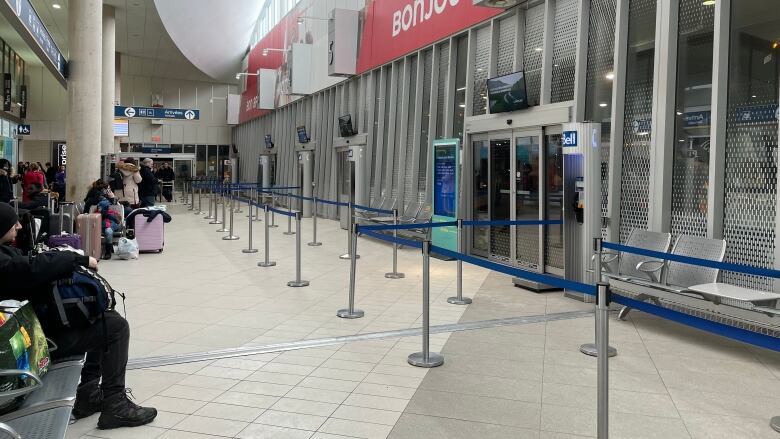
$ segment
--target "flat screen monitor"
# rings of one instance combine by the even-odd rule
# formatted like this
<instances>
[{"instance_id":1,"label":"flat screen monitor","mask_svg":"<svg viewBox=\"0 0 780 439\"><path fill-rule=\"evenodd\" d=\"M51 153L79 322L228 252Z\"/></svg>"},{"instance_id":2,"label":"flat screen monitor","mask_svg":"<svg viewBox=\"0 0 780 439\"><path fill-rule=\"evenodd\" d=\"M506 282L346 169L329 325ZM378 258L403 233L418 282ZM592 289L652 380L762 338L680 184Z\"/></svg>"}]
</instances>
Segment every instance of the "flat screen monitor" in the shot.
<instances>
[{"instance_id":1,"label":"flat screen monitor","mask_svg":"<svg viewBox=\"0 0 780 439\"><path fill-rule=\"evenodd\" d=\"M309 142L310 140L307 134L305 126L298 126L296 129L299 143L304 144Z\"/></svg>"},{"instance_id":2,"label":"flat screen monitor","mask_svg":"<svg viewBox=\"0 0 780 439\"><path fill-rule=\"evenodd\" d=\"M528 104L526 90L526 85L523 71L513 73L495 78L488 79L487 83L489 110L491 114L514 111L527 108Z\"/></svg>"},{"instance_id":3,"label":"flat screen monitor","mask_svg":"<svg viewBox=\"0 0 780 439\"><path fill-rule=\"evenodd\" d=\"M265 137L265 144L267 148L273 148L274 145L272 141L272 138L271 134L266 134Z\"/></svg>"},{"instance_id":4,"label":"flat screen monitor","mask_svg":"<svg viewBox=\"0 0 780 439\"><path fill-rule=\"evenodd\" d=\"M452 143L448 144L435 144L433 154L434 161L433 165L434 179L434 215L455 218L457 217L456 210L457 182L457 144Z\"/></svg>"},{"instance_id":5,"label":"flat screen monitor","mask_svg":"<svg viewBox=\"0 0 780 439\"><path fill-rule=\"evenodd\" d=\"M351 119L351 115L347 114L338 118L339 128L341 137L349 137L355 135L356 133L353 128Z\"/></svg>"}]
</instances>

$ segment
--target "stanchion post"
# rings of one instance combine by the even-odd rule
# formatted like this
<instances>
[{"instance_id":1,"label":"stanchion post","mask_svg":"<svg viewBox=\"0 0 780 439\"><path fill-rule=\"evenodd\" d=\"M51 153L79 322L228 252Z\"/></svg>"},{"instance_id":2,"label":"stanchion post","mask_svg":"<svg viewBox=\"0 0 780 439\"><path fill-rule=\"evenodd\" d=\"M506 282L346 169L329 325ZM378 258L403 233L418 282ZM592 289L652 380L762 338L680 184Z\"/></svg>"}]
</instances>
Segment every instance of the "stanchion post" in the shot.
<instances>
[{"instance_id":1,"label":"stanchion post","mask_svg":"<svg viewBox=\"0 0 780 439\"><path fill-rule=\"evenodd\" d=\"M312 201L313 206L312 209L312 230L313 236L312 241L308 243L308 246L320 246L323 244L317 241L317 199L315 195Z\"/></svg>"},{"instance_id":2,"label":"stanchion post","mask_svg":"<svg viewBox=\"0 0 780 439\"><path fill-rule=\"evenodd\" d=\"M775 431L780 433L780 416L775 416L777 417L773 417L770 422L770 425Z\"/></svg>"},{"instance_id":3,"label":"stanchion post","mask_svg":"<svg viewBox=\"0 0 780 439\"><path fill-rule=\"evenodd\" d=\"M291 227L292 219L292 215L288 215L287 214L288 230L282 234L287 235L292 235L296 233L292 231ZM287 200L288 214L292 214L292 198L289 192L288 192L287 196Z\"/></svg>"},{"instance_id":4,"label":"stanchion post","mask_svg":"<svg viewBox=\"0 0 780 439\"><path fill-rule=\"evenodd\" d=\"M234 240L238 240L240 238L234 234L234 214L235 210L234 207L236 195L235 190L231 188L229 195L230 196L229 221L228 235L223 237L222 239L228 241Z\"/></svg>"},{"instance_id":5,"label":"stanchion post","mask_svg":"<svg viewBox=\"0 0 780 439\"><path fill-rule=\"evenodd\" d=\"M218 190L221 191L221 186L215 186L212 193L213 207L213 213L212 220L208 223L216 225L223 223L219 220L219 212L218 203L219 195L217 192Z\"/></svg>"},{"instance_id":6,"label":"stanchion post","mask_svg":"<svg viewBox=\"0 0 780 439\"><path fill-rule=\"evenodd\" d=\"M269 216L269 207L266 203L264 206L264 216L265 220L264 225L265 225L264 234L264 249L265 253L264 260L256 264L260 267L271 267L276 265L276 262L268 260L270 259L269 250L269 224L268 220Z\"/></svg>"},{"instance_id":7,"label":"stanchion post","mask_svg":"<svg viewBox=\"0 0 780 439\"><path fill-rule=\"evenodd\" d=\"M243 253L256 253L259 251L253 247L253 222L252 218L253 210L253 204L251 198L248 203L249 216L248 227L249 227L248 232L248 247L242 250Z\"/></svg>"},{"instance_id":8,"label":"stanchion post","mask_svg":"<svg viewBox=\"0 0 780 439\"><path fill-rule=\"evenodd\" d=\"M467 297L463 297L462 288L463 273L462 270L462 261L459 257L456 262L457 275L456 276L456 296L447 298L447 303L458 305L466 305L472 303L472 299ZM463 228L463 219L457 219L457 252L464 255Z\"/></svg>"},{"instance_id":9,"label":"stanchion post","mask_svg":"<svg viewBox=\"0 0 780 439\"><path fill-rule=\"evenodd\" d=\"M596 255L597 263L596 274L597 272L597 283L602 283L602 268L603 242L602 238L594 238L594 251ZM580 346L579 351L586 355L596 357L600 354L596 343L587 343ZM616 356L617 352L616 348L609 346L607 351L610 357ZM596 321L596 325L595 331L597 337L599 329L598 326L598 321ZM598 309L598 305L594 306Z\"/></svg>"},{"instance_id":10,"label":"stanchion post","mask_svg":"<svg viewBox=\"0 0 780 439\"><path fill-rule=\"evenodd\" d=\"M431 241L424 241L422 244L423 265L422 270L423 274L422 323L422 351L409 355L407 360L409 364L417 367L430 368L442 365L444 361L444 357L438 353L430 352L430 259Z\"/></svg>"},{"instance_id":11,"label":"stanchion post","mask_svg":"<svg viewBox=\"0 0 780 439\"><path fill-rule=\"evenodd\" d=\"M278 227L279 226L275 224L275 214L272 210L271 215L271 223L269 227L274 228ZM276 204L276 194L273 192L271 192L271 205L273 208Z\"/></svg>"},{"instance_id":12,"label":"stanchion post","mask_svg":"<svg viewBox=\"0 0 780 439\"><path fill-rule=\"evenodd\" d=\"M186 181L184 182L185 188L183 189L187 190L188 188L187 194L188 192L190 205L188 209L188 210L193 211L195 210L195 206L194 185L190 182ZM171 188L172 193L174 190L173 184ZM185 205L187 202L187 200L185 200ZM165 183L163 183L163 186L165 186Z\"/></svg>"},{"instance_id":13,"label":"stanchion post","mask_svg":"<svg viewBox=\"0 0 780 439\"><path fill-rule=\"evenodd\" d=\"M203 214L202 207L202 187L199 183L198 188L198 206L194 213L195 215L199 215Z\"/></svg>"},{"instance_id":14,"label":"stanchion post","mask_svg":"<svg viewBox=\"0 0 780 439\"><path fill-rule=\"evenodd\" d=\"M339 256L339 258L345 260L352 259L353 253L352 255L353 242L357 237L357 233L352 233L353 227L355 225L354 218L354 203L350 201L348 204L348 213L347 246L347 252ZM357 260L361 257L356 254L353 255Z\"/></svg>"},{"instance_id":15,"label":"stanchion post","mask_svg":"<svg viewBox=\"0 0 780 439\"><path fill-rule=\"evenodd\" d=\"M227 224L225 224L227 218L226 213L226 208L225 191L226 193L224 186L221 191L221 200L222 208L221 206L222 221L217 223L224 225L216 231L219 233L223 233L228 232L228 229L226 228Z\"/></svg>"},{"instance_id":16,"label":"stanchion post","mask_svg":"<svg viewBox=\"0 0 780 439\"><path fill-rule=\"evenodd\" d=\"M609 350L609 314L610 294L608 284L600 282L597 284L596 313L595 317L596 325L596 343L598 351L597 368L597 439L607 439L609 432L608 422L609 402L609 368L608 364L610 355L602 355Z\"/></svg>"},{"instance_id":17,"label":"stanchion post","mask_svg":"<svg viewBox=\"0 0 780 439\"><path fill-rule=\"evenodd\" d=\"M356 272L356 257L353 257L350 262L349 287L348 308L339 310L336 315L341 318L351 319L362 318L364 315L364 311L359 309L355 309L355 294ZM351 242L351 249L350 253L355 256L356 256L358 225L352 223L351 228L351 234L355 235L353 240Z\"/></svg>"},{"instance_id":18,"label":"stanchion post","mask_svg":"<svg viewBox=\"0 0 780 439\"><path fill-rule=\"evenodd\" d=\"M403 273L398 272L397 263L398 244L396 240L398 236L397 229L393 228L393 237L394 239L392 249L392 272L386 273L384 277L392 279L398 279L406 277ZM393 208L393 225L396 226L398 225L398 210Z\"/></svg>"},{"instance_id":19,"label":"stanchion post","mask_svg":"<svg viewBox=\"0 0 780 439\"><path fill-rule=\"evenodd\" d=\"M309 286L309 281L305 280L301 280L301 232L300 234L302 211L295 211L296 233L296 257L295 280L288 282L287 286L294 287L302 287Z\"/></svg>"},{"instance_id":20,"label":"stanchion post","mask_svg":"<svg viewBox=\"0 0 780 439\"><path fill-rule=\"evenodd\" d=\"M243 213L243 211L241 208L241 203L239 202L237 203L235 203L235 213ZM236 194L233 195L238 196L241 192L242 186L238 186L236 189ZM234 208L233 203L231 203L231 208Z\"/></svg>"}]
</instances>

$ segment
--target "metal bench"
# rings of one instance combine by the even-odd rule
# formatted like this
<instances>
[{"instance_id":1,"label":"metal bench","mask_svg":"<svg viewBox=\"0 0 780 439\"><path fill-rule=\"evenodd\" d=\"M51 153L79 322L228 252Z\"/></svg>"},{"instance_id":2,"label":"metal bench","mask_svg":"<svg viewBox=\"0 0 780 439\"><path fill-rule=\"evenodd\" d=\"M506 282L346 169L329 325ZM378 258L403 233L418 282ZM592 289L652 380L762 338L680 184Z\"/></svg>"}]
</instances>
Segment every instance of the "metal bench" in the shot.
<instances>
[{"instance_id":1,"label":"metal bench","mask_svg":"<svg viewBox=\"0 0 780 439\"><path fill-rule=\"evenodd\" d=\"M28 372L24 371L36 384L9 392L0 392L0 399L15 397L24 394L28 395L20 407L14 411L0 416L0 438L7 437L18 439L47 439L64 438L70 421L71 411L75 401L76 391L84 362L84 356L66 358L52 365L48 372L42 379L34 376ZM1 370L0 375L17 375L23 371Z\"/></svg>"},{"instance_id":2,"label":"metal bench","mask_svg":"<svg viewBox=\"0 0 780 439\"><path fill-rule=\"evenodd\" d=\"M644 278L633 278L630 282L665 291L678 294L696 294L686 290L693 285L713 283L718 279L719 269L691 265L673 261L644 260L637 263L636 269ZM725 241L698 237L689 235L680 235L677 239L671 252L675 255L702 258L721 262L724 258L726 245ZM652 300L657 303L659 298L645 292L637 295L634 299L641 300ZM630 311L630 307L624 307L617 316L624 320Z\"/></svg>"},{"instance_id":3,"label":"metal bench","mask_svg":"<svg viewBox=\"0 0 780 439\"><path fill-rule=\"evenodd\" d=\"M610 280L615 279L620 280L643 279L647 277L638 267L640 263L649 262L647 257L635 254L623 252L617 253L608 251L602 253L601 263L603 276ZM667 252L671 239L671 234L635 229L630 233L625 245L660 252ZM591 259L591 266L597 256L593 255ZM655 262L664 262L659 260L655 260Z\"/></svg>"}]
</instances>

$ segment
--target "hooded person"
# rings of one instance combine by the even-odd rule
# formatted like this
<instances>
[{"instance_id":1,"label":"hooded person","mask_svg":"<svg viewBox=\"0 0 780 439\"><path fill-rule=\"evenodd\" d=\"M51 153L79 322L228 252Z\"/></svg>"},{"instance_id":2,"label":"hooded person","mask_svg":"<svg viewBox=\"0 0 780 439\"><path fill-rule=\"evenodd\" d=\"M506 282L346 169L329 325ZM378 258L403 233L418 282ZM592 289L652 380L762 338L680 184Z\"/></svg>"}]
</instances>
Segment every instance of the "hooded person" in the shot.
<instances>
[{"instance_id":1,"label":"hooded person","mask_svg":"<svg viewBox=\"0 0 780 439\"><path fill-rule=\"evenodd\" d=\"M117 195L120 202L126 202L134 206L140 204L139 185L143 181L139 168L132 159L126 159L125 162L119 162L117 166L123 177L123 189L118 191Z\"/></svg>"},{"instance_id":2,"label":"hooded person","mask_svg":"<svg viewBox=\"0 0 780 439\"><path fill-rule=\"evenodd\" d=\"M63 326L61 322L39 315L44 332L59 348L51 353L54 360L65 357L87 353L87 357L81 373L81 378L72 412L77 420L99 412L98 429L139 426L152 422L158 413L154 408L141 407L130 401L125 385L125 376L129 345L129 326L126 320L115 311L107 311L100 320L87 327L70 328ZM34 256L24 256L21 251L9 245L22 227L14 209L8 204L0 203L0 279L0 300L28 300L37 309L51 301L52 283L58 280L71 278L78 266L97 270L98 262L93 258L69 251L44 252Z\"/></svg>"},{"instance_id":3,"label":"hooded person","mask_svg":"<svg viewBox=\"0 0 780 439\"><path fill-rule=\"evenodd\" d=\"M12 175L12 167L10 162L4 159L0 159L0 202L9 204L14 197L13 190L14 179Z\"/></svg>"}]
</instances>

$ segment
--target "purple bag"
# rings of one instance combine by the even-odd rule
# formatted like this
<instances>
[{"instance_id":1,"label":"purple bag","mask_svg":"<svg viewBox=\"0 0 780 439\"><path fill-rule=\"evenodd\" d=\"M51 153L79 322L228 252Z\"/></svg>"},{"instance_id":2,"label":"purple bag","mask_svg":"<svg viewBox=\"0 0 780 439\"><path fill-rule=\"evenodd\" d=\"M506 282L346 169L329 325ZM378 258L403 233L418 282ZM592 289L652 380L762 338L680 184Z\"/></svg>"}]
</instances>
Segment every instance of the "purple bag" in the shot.
<instances>
[{"instance_id":1,"label":"purple bag","mask_svg":"<svg viewBox=\"0 0 780 439\"><path fill-rule=\"evenodd\" d=\"M81 249L81 236L74 234L61 234L59 235L54 235L49 238L47 245L51 248L53 248L67 245L76 249Z\"/></svg>"}]
</instances>

